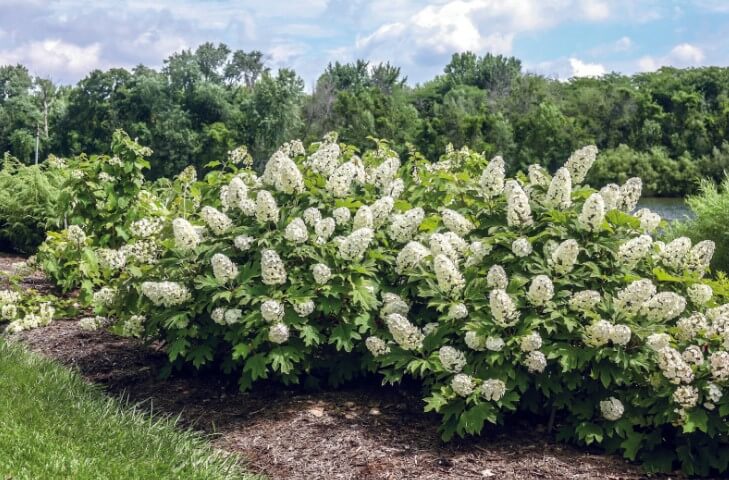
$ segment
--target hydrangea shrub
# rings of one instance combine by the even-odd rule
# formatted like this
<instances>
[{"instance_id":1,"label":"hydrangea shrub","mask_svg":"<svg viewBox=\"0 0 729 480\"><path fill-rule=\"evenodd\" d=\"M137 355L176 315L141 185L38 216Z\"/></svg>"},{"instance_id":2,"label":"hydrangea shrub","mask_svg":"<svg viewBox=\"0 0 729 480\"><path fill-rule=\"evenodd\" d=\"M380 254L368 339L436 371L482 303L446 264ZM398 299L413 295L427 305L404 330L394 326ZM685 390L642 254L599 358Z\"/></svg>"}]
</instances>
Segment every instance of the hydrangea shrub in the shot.
<instances>
[{"instance_id":1,"label":"hydrangea shrub","mask_svg":"<svg viewBox=\"0 0 729 480\"><path fill-rule=\"evenodd\" d=\"M467 149L450 150L434 164L412 151L404 163L383 140L372 150L360 153L330 135L307 149L297 140L280 147L259 177L239 151L199 182L189 170L162 189L146 193L145 201L165 207L136 216L126 244L111 251L109 242L94 254L116 272L94 296L97 314L114 319L121 332L164 340L171 362L201 365L216 363L239 374L243 389L265 377L293 383L313 372L327 370L337 382L365 369L378 372L388 382L398 382L406 375L422 379L426 409L443 415L443 438L480 433L486 423L502 423L509 412L528 411L553 416L560 439L597 445L642 461L651 470L669 470L679 464L689 473L724 472L729 464L726 387L729 377L729 304L722 304L726 289L715 291L705 277L715 245L681 238L666 244L654 239L662 219L644 208L634 213L641 191L640 178L595 189L582 183L598 154L594 145L576 151L553 176L537 165L508 179L503 158L488 159ZM129 245L144 240L155 255L131 254Z\"/></svg>"}]
</instances>

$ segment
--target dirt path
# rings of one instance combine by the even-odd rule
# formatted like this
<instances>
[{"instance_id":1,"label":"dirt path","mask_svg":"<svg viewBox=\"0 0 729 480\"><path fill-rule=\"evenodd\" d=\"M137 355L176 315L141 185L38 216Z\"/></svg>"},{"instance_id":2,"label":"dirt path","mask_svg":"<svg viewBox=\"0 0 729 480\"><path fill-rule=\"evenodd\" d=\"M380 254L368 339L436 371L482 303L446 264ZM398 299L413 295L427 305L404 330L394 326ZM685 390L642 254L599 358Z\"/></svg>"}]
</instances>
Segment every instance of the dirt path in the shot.
<instances>
[{"instance_id":1,"label":"dirt path","mask_svg":"<svg viewBox=\"0 0 729 480\"><path fill-rule=\"evenodd\" d=\"M123 396L134 402L142 402L156 412L180 417L184 423L209 433L214 444L225 450L239 453L248 459L250 469L274 479L429 479L584 479L632 479L645 478L638 467L628 464L618 457L603 455L551 442L540 425L512 425L507 429L493 429L478 439L441 444L437 430L439 416L422 414L422 402L414 393L367 383L341 389L309 393L272 384L257 384L252 393L241 393L228 381L216 376L178 374L163 380L158 377L166 356L151 346L103 332L83 332L74 320L55 321L47 327L14 335L31 349L75 368L89 381L101 384L112 395ZM8 264L8 256L0 258L0 270Z\"/></svg>"}]
</instances>

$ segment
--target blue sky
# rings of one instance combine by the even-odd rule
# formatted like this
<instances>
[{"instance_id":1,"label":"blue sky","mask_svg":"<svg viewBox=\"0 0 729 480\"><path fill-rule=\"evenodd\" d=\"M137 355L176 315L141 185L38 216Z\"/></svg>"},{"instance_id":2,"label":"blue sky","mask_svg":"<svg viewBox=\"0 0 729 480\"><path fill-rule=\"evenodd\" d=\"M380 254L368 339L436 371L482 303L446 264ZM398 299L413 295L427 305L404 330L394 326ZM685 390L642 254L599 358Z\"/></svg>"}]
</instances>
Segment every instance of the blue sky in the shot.
<instances>
[{"instance_id":1,"label":"blue sky","mask_svg":"<svg viewBox=\"0 0 729 480\"><path fill-rule=\"evenodd\" d=\"M94 68L128 67L141 63L160 68L163 59L176 50L193 48L203 41L225 42L233 49L262 50L270 67L294 67L310 87L328 62L363 58L376 62L389 60L401 67L411 83L421 82L439 74L453 52L466 50L507 54L520 58L528 71L560 78L595 75L613 71L628 73L654 70L664 65L680 66L729 65L729 0L296 0L108 0L84 1L0 0L0 64L23 63L34 73L67 83L76 82Z\"/></svg>"}]
</instances>

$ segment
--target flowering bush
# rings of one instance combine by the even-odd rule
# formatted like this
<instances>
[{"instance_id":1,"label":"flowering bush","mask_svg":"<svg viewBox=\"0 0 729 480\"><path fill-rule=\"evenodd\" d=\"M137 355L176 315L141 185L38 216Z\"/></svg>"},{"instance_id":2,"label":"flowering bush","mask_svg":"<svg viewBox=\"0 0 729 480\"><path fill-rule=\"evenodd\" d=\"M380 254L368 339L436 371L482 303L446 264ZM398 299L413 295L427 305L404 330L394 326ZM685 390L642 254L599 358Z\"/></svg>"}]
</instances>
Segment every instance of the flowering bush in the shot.
<instances>
[{"instance_id":1,"label":"flowering bush","mask_svg":"<svg viewBox=\"0 0 729 480\"><path fill-rule=\"evenodd\" d=\"M729 448L726 443L729 403L722 393L729 379L729 304L721 304L727 289L704 279L715 245L681 238L665 244L652 238L661 218L645 209L633 214L642 189L638 178L597 190L581 184L598 154L595 146L577 150L553 176L536 165L508 180L501 157L489 160L470 150L448 151L437 163L429 163L415 151L404 165L384 140L362 154L329 136L307 149L298 141L281 146L258 177L245 162L230 161L197 182L189 170L167 185L169 193L149 193L163 209L136 208L128 242L114 250L95 250L95 255L115 271L93 297L98 316L86 321L90 328L113 320L120 332L164 340L172 363L215 364L239 373L242 389L269 376L295 383L305 374L325 369L336 382L364 369L376 370L390 383L409 375L423 380L427 409L443 415L443 436L478 434L486 422L501 423L506 413L521 410L554 415L560 438L621 452L655 470L669 470L678 462L689 474L728 470Z\"/></svg>"}]
</instances>

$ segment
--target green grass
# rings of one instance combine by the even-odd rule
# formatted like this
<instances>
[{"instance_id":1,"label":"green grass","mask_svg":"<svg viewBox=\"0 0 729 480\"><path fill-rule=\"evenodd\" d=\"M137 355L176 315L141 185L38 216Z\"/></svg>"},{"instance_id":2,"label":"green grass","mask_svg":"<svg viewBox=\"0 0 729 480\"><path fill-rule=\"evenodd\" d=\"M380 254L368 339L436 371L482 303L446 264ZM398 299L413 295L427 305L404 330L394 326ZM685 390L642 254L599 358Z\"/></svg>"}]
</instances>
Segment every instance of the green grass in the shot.
<instances>
[{"instance_id":1,"label":"green grass","mask_svg":"<svg viewBox=\"0 0 729 480\"><path fill-rule=\"evenodd\" d=\"M105 396L98 388L85 382L80 376L69 369L29 352L19 345L12 345L0 339L0 479L42 479L46 480L63 479L83 480L88 479L186 479L253 479L239 468L233 459L213 450L202 436L178 428L173 420L157 418Z\"/></svg>"}]
</instances>

